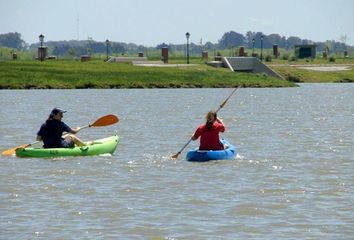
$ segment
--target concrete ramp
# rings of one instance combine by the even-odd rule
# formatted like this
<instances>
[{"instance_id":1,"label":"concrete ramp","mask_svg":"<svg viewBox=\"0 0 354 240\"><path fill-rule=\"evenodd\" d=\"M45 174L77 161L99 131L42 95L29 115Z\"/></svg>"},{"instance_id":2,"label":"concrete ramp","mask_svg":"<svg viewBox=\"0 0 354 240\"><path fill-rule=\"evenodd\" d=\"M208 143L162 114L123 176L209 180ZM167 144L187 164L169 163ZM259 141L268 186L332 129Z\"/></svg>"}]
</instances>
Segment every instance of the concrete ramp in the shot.
<instances>
[{"instance_id":1,"label":"concrete ramp","mask_svg":"<svg viewBox=\"0 0 354 240\"><path fill-rule=\"evenodd\" d=\"M234 72L235 71L233 67L229 61L228 58L224 57L222 57L221 60L224 66L228 68L232 71Z\"/></svg>"},{"instance_id":2,"label":"concrete ramp","mask_svg":"<svg viewBox=\"0 0 354 240\"><path fill-rule=\"evenodd\" d=\"M228 68L232 71L243 71L257 73L265 73L268 75L278 78L283 79L283 77L277 73L258 59L259 58L251 57L222 57L223 66Z\"/></svg>"}]
</instances>

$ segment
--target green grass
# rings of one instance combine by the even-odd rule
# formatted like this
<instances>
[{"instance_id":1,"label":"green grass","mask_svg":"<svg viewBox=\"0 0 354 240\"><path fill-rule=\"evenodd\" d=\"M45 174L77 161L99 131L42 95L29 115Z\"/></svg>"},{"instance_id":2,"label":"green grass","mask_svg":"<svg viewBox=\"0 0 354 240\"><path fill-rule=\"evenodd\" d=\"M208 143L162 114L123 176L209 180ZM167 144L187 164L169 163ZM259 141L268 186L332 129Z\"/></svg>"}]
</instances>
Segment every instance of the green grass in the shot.
<instances>
[{"instance_id":1,"label":"green grass","mask_svg":"<svg viewBox=\"0 0 354 240\"><path fill-rule=\"evenodd\" d=\"M53 88L58 89L91 88L170 88L213 87L234 87L238 86L247 87L286 87L295 86L295 84L290 82L260 74L244 73L235 73L223 68L214 68L203 64L199 64L189 67L150 67L134 66L129 63L106 63L101 60L97 60L86 62L82 62L70 60L58 60L41 62L32 60L24 61L19 60L17 61L0 61L0 89L34 89ZM200 63L200 59L191 59L191 63ZM177 58L176 62L181 62Z\"/></svg>"},{"instance_id":2,"label":"green grass","mask_svg":"<svg viewBox=\"0 0 354 240\"><path fill-rule=\"evenodd\" d=\"M295 65L314 65L319 64L323 65L330 64L354 64L354 58L349 58L337 57L333 58L336 60L333 62L331 62L328 57L328 59L324 59L319 57L320 58L312 59L298 59L294 61L288 60L284 60L280 58L276 59L274 58L273 57L271 62L265 62L264 60L264 63L272 65L272 64L276 64Z\"/></svg>"},{"instance_id":3,"label":"green grass","mask_svg":"<svg viewBox=\"0 0 354 240\"><path fill-rule=\"evenodd\" d=\"M302 69L292 66L272 66L273 69L280 74L286 79L295 82L315 83L346 82L354 82L354 65L351 70L341 71L335 71L331 72L317 71L312 70Z\"/></svg>"}]
</instances>

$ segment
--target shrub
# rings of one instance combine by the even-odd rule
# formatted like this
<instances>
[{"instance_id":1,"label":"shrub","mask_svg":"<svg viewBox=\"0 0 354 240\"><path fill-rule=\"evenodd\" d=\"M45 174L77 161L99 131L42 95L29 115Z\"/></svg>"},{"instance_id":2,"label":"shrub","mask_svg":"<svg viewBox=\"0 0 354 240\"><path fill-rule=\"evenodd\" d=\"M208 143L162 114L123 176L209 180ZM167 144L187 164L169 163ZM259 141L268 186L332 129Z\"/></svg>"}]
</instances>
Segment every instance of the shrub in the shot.
<instances>
[{"instance_id":1,"label":"shrub","mask_svg":"<svg viewBox=\"0 0 354 240\"><path fill-rule=\"evenodd\" d=\"M285 78L289 81L292 82L299 83L303 82L298 76L290 75L289 75Z\"/></svg>"},{"instance_id":2,"label":"shrub","mask_svg":"<svg viewBox=\"0 0 354 240\"><path fill-rule=\"evenodd\" d=\"M270 55L266 55L265 60L267 62L271 62L272 61L272 57Z\"/></svg>"},{"instance_id":3,"label":"shrub","mask_svg":"<svg viewBox=\"0 0 354 240\"><path fill-rule=\"evenodd\" d=\"M289 59L289 61L296 61L297 60L295 56L291 56Z\"/></svg>"},{"instance_id":4,"label":"shrub","mask_svg":"<svg viewBox=\"0 0 354 240\"><path fill-rule=\"evenodd\" d=\"M289 58L289 54L283 54L282 56L282 60L288 60Z\"/></svg>"}]
</instances>

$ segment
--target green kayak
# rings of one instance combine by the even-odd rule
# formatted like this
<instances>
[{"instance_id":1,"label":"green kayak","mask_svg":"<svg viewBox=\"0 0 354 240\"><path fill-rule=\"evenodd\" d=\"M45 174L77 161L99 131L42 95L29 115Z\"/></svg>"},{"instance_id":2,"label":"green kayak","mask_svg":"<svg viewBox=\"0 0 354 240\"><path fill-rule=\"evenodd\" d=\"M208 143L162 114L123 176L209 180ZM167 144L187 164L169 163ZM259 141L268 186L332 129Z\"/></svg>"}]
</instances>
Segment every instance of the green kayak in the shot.
<instances>
[{"instance_id":1,"label":"green kayak","mask_svg":"<svg viewBox=\"0 0 354 240\"><path fill-rule=\"evenodd\" d=\"M16 149L16 157L29 157L38 158L55 157L78 156L87 156L104 154L108 153L113 154L119 142L119 137L116 135L113 136L93 141L93 145L81 146L83 147L63 148L35 148L31 147L25 148L20 148Z\"/></svg>"}]
</instances>

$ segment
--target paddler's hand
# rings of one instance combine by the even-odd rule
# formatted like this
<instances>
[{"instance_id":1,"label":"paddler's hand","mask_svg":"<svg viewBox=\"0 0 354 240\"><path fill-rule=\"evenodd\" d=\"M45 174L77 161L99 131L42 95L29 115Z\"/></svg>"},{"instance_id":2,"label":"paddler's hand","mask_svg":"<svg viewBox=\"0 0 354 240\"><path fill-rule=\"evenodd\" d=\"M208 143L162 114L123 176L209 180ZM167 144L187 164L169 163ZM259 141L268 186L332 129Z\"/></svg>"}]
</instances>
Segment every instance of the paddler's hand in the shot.
<instances>
[{"instance_id":1,"label":"paddler's hand","mask_svg":"<svg viewBox=\"0 0 354 240\"><path fill-rule=\"evenodd\" d=\"M223 123L222 119L217 117L216 120L217 122L222 123Z\"/></svg>"},{"instance_id":2,"label":"paddler's hand","mask_svg":"<svg viewBox=\"0 0 354 240\"><path fill-rule=\"evenodd\" d=\"M74 134L78 133L81 129L82 128L78 127L76 128L72 128L72 129L71 133Z\"/></svg>"}]
</instances>

